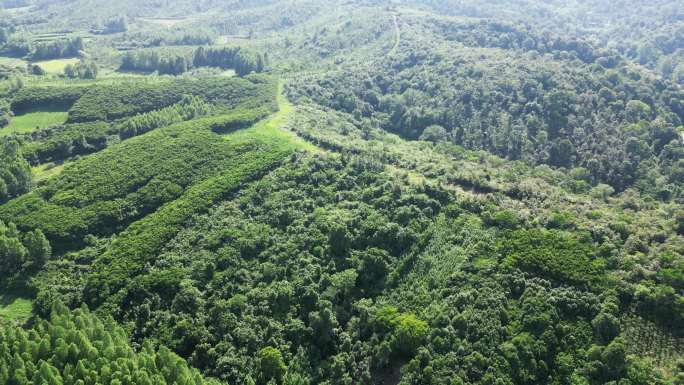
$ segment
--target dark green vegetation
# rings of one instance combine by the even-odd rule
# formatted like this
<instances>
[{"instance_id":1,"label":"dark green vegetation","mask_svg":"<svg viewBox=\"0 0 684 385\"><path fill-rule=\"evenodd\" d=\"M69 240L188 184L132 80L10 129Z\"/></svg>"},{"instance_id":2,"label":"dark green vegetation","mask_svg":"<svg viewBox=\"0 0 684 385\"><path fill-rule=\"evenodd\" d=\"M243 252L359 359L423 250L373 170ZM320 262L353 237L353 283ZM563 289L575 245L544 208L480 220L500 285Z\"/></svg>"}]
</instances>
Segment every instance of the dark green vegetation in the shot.
<instances>
[{"instance_id":1,"label":"dark green vegetation","mask_svg":"<svg viewBox=\"0 0 684 385\"><path fill-rule=\"evenodd\" d=\"M684 385L684 93L681 82L683 8L671 0L566 2L464 0L339 1L307 0L120 2L0 0L0 6L0 60L0 125L22 126L0 134L0 384L91 384L398 385Z\"/></svg>"},{"instance_id":2,"label":"dark green vegetation","mask_svg":"<svg viewBox=\"0 0 684 385\"><path fill-rule=\"evenodd\" d=\"M494 21L490 22L443 18L436 21L421 14L401 13L401 42L388 59L369 64L366 71L359 71L356 57L338 71L323 72L317 82L305 77L303 84L292 88L292 94L298 98L310 98L323 105L353 114L407 138L452 142L474 150L485 150L505 158L572 169L579 168L590 184L606 183L621 191L633 185L639 185L656 197L682 194L676 183L684 174L679 134L684 116L684 92L679 85L656 80L650 73L640 72L634 65L609 51L595 50L585 54L581 49L591 48L560 42L543 42L544 36ZM318 41L342 39L339 32L328 30L325 35L303 42L314 49L321 45ZM590 55L592 59L585 63L581 55Z\"/></svg>"},{"instance_id":3,"label":"dark green vegetation","mask_svg":"<svg viewBox=\"0 0 684 385\"><path fill-rule=\"evenodd\" d=\"M16 141L8 140L3 140L2 147L0 154L0 203L3 203L12 198L22 194L29 190L31 183L31 174L29 166L26 160L22 157L19 145Z\"/></svg>"},{"instance_id":4,"label":"dark green vegetation","mask_svg":"<svg viewBox=\"0 0 684 385\"><path fill-rule=\"evenodd\" d=\"M176 53L167 57L162 56L156 51L133 51L126 53L123 57L120 69L132 71L156 72L163 74L180 75L194 68L205 67L216 67L224 69L233 69L239 77L254 72L260 73L265 70L267 59L266 55L238 47L209 48L199 47L191 55L180 53Z\"/></svg>"}]
</instances>

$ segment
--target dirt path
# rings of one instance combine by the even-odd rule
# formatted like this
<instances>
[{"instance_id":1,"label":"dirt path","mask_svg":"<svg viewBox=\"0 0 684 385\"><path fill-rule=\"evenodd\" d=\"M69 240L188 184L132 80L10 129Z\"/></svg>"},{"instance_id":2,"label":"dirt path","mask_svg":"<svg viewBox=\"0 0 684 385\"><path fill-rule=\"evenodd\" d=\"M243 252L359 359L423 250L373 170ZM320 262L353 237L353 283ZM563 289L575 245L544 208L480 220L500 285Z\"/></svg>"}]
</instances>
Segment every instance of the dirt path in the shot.
<instances>
[{"instance_id":1,"label":"dirt path","mask_svg":"<svg viewBox=\"0 0 684 385\"><path fill-rule=\"evenodd\" d=\"M394 45L390 51L389 51L388 55L393 55L396 51L401 41L401 32L399 26L398 19L396 14L393 14L393 23L395 31L395 41Z\"/></svg>"}]
</instances>

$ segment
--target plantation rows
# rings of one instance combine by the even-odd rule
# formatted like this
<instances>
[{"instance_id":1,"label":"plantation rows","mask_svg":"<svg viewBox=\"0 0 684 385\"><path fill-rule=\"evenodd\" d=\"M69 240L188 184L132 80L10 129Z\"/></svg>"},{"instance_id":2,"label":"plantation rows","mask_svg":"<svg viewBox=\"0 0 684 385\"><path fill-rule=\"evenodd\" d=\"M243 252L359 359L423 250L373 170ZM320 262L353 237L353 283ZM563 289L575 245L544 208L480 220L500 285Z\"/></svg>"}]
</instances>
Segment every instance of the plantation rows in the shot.
<instances>
[{"instance_id":1,"label":"plantation rows","mask_svg":"<svg viewBox=\"0 0 684 385\"><path fill-rule=\"evenodd\" d=\"M42 129L25 136L21 150L25 158L32 164L61 161L76 155L83 155L98 151L112 144L157 128L203 116L229 113L235 117L235 122L223 127L216 126L215 130L225 132L248 126L276 109L274 97L276 86L273 79L261 75L242 78L218 78L168 81L145 83L127 83L86 86L69 86L31 87L23 89L15 95L12 102L16 109L23 110L60 106L69 110L69 121L65 124Z\"/></svg>"},{"instance_id":2,"label":"plantation rows","mask_svg":"<svg viewBox=\"0 0 684 385\"><path fill-rule=\"evenodd\" d=\"M136 351L130 346L125 331L111 319L103 320L86 310L81 309L71 312L62 305L56 305L49 319L40 321L26 330L7 325L0 325L0 383L21 385L30 384L60 384L64 385L101 384L121 385L126 384L153 385L177 384L188 385L208 385L217 383L203 378L196 369L189 368L185 361L165 347L156 347L150 343L144 345L140 351Z\"/></svg>"}]
</instances>

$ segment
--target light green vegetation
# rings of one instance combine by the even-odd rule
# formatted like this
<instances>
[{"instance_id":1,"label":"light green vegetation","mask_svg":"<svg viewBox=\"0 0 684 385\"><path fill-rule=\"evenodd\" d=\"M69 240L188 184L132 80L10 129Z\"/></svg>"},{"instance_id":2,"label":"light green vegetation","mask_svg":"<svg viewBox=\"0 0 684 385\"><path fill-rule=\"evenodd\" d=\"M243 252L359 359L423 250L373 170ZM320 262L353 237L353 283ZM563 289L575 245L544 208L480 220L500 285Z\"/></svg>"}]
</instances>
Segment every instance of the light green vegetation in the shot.
<instances>
[{"instance_id":1,"label":"light green vegetation","mask_svg":"<svg viewBox=\"0 0 684 385\"><path fill-rule=\"evenodd\" d=\"M26 297L12 293L0 294L0 324L3 321L9 321L24 322L30 317L32 308L32 300Z\"/></svg>"},{"instance_id":2,"label":"light green vegetation","mask_svg":"<svg viewBox=\"0 0 684 385\"><path fill-rule=\"evenodd\" d=\"M27 62L23 60L18 58L0 56L0 65L3 65L13 67L25 67Z\"/></svg>"},{"instance_id":3,"label":"light green vegetation","mask_svg":"<svg viewBox=\"0 0 684 385\"><path fill-rule=\"evenodd\" d=\"M67 111L51 110L33 111L13 117L10 125L4 128L0 129L0 137L13 134L27 134L39 129L61 124L67 120L68 115Z\"/></svg>"},{"instance_id":4,"label":"light green vegetation","mask_svg":"<svg viewBox=\"0 0 684 385\"><path fill-rule=\"evenodd\" d=\"M260 121L251 127L247 129L239 131L227 136L226 139L230 141L237 140L250 140L250 138L258 137L264 139L276 140L291 144L294 148L311 152L321 152L322 150L311 143L301 138L288 128L295 113L295 108L282 93L282 83L279 87L280 92L277 97L278 111L267 118Z\"/></svg>"},{"instance_id":5,"label":"light green vegetation","mask_svg":"<svg viewBox=\"0 0 684 385\"><path fill-rule=\"evenodd\" d=\"M78 63L80 59L74 58L67 58L65 59L58 59L43 61L36 62L32 63L41 67L45 71L49 74L53 74L58 75L64 73L64 69L68 64L74 65Z\"/></svg>"},{"instance_id":6,"label":"light green vegetation","mask_svg":"<svg viewBox=\"0 0 684 385\"><path fill-rule=\"evenodd\" d=\"M43 164L32 167L32 171L34 183L39 184L59 174L63 171L65 166L64 163L56 164L52 162Z\"/></svg>"},{"instance_id":7,"label":"light green vegetation","mask_svg":"<svg viewBox=\"0 0 684 385\"><path fill-rule=\"evenodd\" d=\"M188 21L189 19L185 17L171 17L167 18L139 18L138 20L149 23L166 27L170 28L184 22Z\"/></svg>"}]
</instances>

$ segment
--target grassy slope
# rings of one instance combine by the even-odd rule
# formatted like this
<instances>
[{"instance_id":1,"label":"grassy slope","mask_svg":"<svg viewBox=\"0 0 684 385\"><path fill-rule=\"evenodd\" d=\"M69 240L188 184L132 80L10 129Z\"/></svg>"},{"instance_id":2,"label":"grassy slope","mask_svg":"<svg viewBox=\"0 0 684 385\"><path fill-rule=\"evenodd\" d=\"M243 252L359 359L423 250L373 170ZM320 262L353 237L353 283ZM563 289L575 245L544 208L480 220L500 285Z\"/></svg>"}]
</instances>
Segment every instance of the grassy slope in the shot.
<instances>
[{"instance_id":1,"label":"grassy slope","mask_svg":"<svg viewBox=\"0 0 684 385\"><path fill-rule=\"evenodd\" d=\"M25 134L30 133L38 129L60 124L64 123L68 117L68 113L65 111L47 109L45 110L37 110L13 117L10 125L0 130L0 137L12 134Z\"/></svg>"},{"instance_id":2,"label":"grassy slope","mask_svg":"<svg viewBox=\"0 0 684 385\"><path fill-rule=\"evenodd\" d=\"M293 106L282 93L282 84L280 84L277 98L278 112L263 120L248 129L242 130L226 136L226 140L249 140L250 138L275 139L288 143L298 149L313 152L317 152L322 151L311 143L304 140L288 129L291 120L294 115L295 111Z\"/></svg>"}]
</instances>

